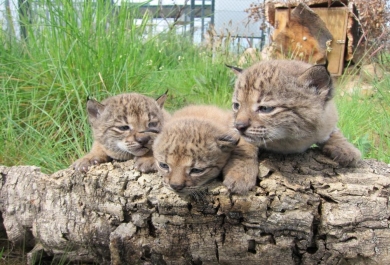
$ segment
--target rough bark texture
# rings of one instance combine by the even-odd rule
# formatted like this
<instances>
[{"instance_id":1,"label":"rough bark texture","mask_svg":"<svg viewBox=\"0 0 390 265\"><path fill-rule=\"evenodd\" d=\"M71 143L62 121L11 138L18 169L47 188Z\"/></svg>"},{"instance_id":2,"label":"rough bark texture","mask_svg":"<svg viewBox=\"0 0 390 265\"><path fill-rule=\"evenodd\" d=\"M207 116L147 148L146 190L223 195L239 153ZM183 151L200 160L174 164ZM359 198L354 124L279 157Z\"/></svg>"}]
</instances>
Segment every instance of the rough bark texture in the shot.
<instances>
[{"instance_id":1,"label":"rough bark texture","mask_svg":"<svg viewBox=\"0 0 390 265\"><path fill-rule=\"evenodd\" d=\"M342 168L315 150L311 150L303 154L286 156L272 155L262 155L260 159L260 173L258 186L245 196L230 195L220 182L210 183L209 194L195 198L183 198L163 187L160 177L153 174L142 174L134 170L133 161L108 163L95 167L85 176L74 175L73 170L67 169L48 175L41 173L39 168L32 166L0 167L1 185L0 208L9 240L16 243L21 242L34 248L29 255L31 265L35 255L65 256L72 260L110 264L315 264L390 264L389 194L390 190L390 167L386 164L368 160L363 162L359 168L349 169Z\"/></svg>"}]
</instances>

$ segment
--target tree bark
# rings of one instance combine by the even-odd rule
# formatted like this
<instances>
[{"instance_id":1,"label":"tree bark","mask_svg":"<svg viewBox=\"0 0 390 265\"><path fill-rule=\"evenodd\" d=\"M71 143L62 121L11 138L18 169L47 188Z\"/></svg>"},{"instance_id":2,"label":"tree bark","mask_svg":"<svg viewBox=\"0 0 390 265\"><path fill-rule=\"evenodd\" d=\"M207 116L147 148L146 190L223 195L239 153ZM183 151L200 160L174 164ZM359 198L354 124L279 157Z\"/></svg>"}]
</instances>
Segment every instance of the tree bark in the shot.
<instances>
[{"instance_id":1,"label":"tree bark","mask_svg":"<svg viewBox=\"0 0 390 265\"><path fill-rule=\"evenodd\" d=\"M86 176L75 175L73 170L67 169L48 175L41 173L39 168L32 166L0 167L1 186L0 203L4 226L9 240L33 248L28 255L28 263L33 264L40 255L65 258L73 261L94 262L101 264L324 264L390 264L389 194L390 178L390 165L371 160L364 160L358 168L342 168L316 150L310 150L303 154L286 156L273 154L260 155L260 171L258 185L245 196L230 195L219 180L209 184L208 193L191 198L182 197L164 187L161 178L154 174L142 174L134 170L133 161L106 163L92 168Z\"/></svg>"}]
</instances>

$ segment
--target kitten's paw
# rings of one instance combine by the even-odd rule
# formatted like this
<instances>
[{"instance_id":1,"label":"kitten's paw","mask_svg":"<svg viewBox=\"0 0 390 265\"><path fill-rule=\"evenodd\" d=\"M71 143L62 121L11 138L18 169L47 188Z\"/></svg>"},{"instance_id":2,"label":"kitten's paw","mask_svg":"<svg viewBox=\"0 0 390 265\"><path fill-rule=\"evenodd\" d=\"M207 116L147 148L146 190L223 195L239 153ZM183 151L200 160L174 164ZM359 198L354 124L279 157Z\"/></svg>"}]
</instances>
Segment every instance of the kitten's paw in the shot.
<instances>
[{"instance_id":1,"label":"kitten's paw","mask_svg":"<svg viewBox=\"0 0 390 265\"><path fill-rule=\"evenodd\" d=\"M361 154L359 150L349 142L345 142L339 145L324 145L322 149L323 153L324 153L340 164L341 166L348 167L355 167L361 159Z\"/></svg>"},{"instance_id":2,"label":"kitten's paw","mask_svg":"<svg viewBox=\"0 0 390 265\"><path fill-rule=\"evenodd\" d=\"M72 165L73 169L77 172L75 173L80 173L84 174L89 171L90 166L95 165L97 165L101 163L98 158L96 158L82 157L74 162Z\"/></svg>"},{"instance_id":3,"label":"kitten's paw","mask_svg":"<svg viewBox=\"0 0 390 265\"><path fill-rule=\"evenodd\" d=\"M351 167L355 167L361 159L361 154L359 150L344 137L340 130L337 129L331 134L329 139L321 145L322 152L327 155L342 166L347 167L347 166Z\"/></svg>"},{"instance_id":4,"label":"kitten's paw","mask_svg":"<svg viewBox=\"0 0 390 265\"><path fill-rule=\"evenodd\" d=\"M228 189L231 193L242 194L244 194L251 190L255 185L256 184L256 180L246 181L239 178L230 177L226 177L223 183Z\"/></svg>"},{"instance_id":5,"label":"kitten's paw","mask_svg":"<svg viewBox=\"0 0 390 265\"><path fill-rule=\"evenodd\" d=\"M258 164L252 166L250 165L244 168L238 167L231 167L224 171L225 175L223 183L229 190L230 192L240 194L244 194L251 190L255 186L258 173Z\"/></svg>"},{"instance_id":6,"label":"kitten's paw","mask_svg":"<svg viewBox=\"0 0 390 265\"><path fill-rule=\"evenodd\" d=\"M148 157L135 157L134 160L135 164L134 165L135 169L144 173L149 173L158 171L157 170L157 166L156 168L154 157L146 156Z\"/></svg>"}]
</instances>

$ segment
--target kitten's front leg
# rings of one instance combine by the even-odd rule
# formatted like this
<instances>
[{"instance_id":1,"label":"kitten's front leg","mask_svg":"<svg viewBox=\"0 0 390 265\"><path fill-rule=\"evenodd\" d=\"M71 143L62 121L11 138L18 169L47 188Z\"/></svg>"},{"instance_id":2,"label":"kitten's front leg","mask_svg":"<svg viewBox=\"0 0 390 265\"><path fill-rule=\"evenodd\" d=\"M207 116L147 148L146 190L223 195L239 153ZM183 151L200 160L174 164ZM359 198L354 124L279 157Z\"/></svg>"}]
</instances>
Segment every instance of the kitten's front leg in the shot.
<instances>
[{"instance_id":1,"label":"kitten's front leg","mask_svg":"<svg viewBox=\"0 0 390 265\"><path fill-rule=\"evenodd\" d=\"M328 140L320 145L322 149L323 153L327 155L337 162L342 166L356 166L361 159L361 154L359 150L345 138L341 132L337 128L337 130L333 132Z\"/></svg>"},{"instance_id":2,"label":"kitten's front leg","mask_svg":"<svg viewBox=\"0 0 390 265\"><path fill-rule=\"evenodd\" d=\"M157 166L156 168L155 160L153 156L153 152L151 151L149 151L149 152L142 156L134 158L135 165L135 169L144 173L149 173L158 171L157 170Z\"/></svg>"},{"instance_id":3,"label":"kitten's front leg","mask_svg":"<svg viewBox=\"0 0 390 265\"><path fill-rule=\"evenodd\" d=\"M76 172L81 173L85 173L88 171L89 167L93 165L97 165L103 163L108 162L112 160L106 153L102 147L98 142L94 142L90 152L81 158L75 161L72 165L73 168Z\"/></svg>"},{"instance_id":4,"label":"kitten's front leg","mask_svg":"<svg viewBox=\"0 0 390 265\"><path fill-rule=\"evenodd\" d=\"M255 146L241 139L237 147L233 150L230 158L227 163L223 169L224 180L223 183L232 193L245 194L255 186L259 170L258 155L258 147Z\"/></svg>"}]
</instances>

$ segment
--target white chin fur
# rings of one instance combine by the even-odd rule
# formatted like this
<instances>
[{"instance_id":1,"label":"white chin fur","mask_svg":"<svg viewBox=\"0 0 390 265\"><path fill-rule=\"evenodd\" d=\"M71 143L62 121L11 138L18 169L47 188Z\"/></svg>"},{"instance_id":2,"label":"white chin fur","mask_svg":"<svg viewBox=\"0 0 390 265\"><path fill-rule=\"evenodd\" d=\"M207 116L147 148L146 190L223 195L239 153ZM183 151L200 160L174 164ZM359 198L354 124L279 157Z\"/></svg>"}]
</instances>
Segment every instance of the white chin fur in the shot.
<instances>
[{"instance_id":1,"label":"white chin fur","mask_svg":"<svg viewBox=\"0 0 390 265\"><path fill-rule=\"evenodd\" d=\"M129 148L128 147L125 143L121 142L117 142L117 146L121 151L129 153L136 156L141 156L145 154L149 151L149 149L145 147L142 147L140 146L133 149Z\"/></svg>"},{"instance_id":2,"label":"white chin fur","mask_svg":"<svg viewBox=\"0 0 390 265\"><path fill-rule=\"evenodd\" d=\"M257 142L254 138L244 135L241 136L245 139L244 140L250 143L254 143Z\"/></svg>"},{"instance_id":3,"label":"white chin fur","mask_svg":"<svg viewBox=\"0 0 390 265\"><path fill-rule=\"evenodd\" d=\"M130 152L130 151L125 143L121 142L117 142L117 146L121 151L126 152Z\"/></svg>"},{"instance_id":4,"label":"white chin fur","mask_svg":"<svg viewBox=\"0 0 390 265\"><path fill-rule=\"evenodd\" d=\"M142 156L146 154L149 150L149 149L145 147L142 147L136 150L132 150L129 152L136 156Z\"/></svg>"}]
</instances>

